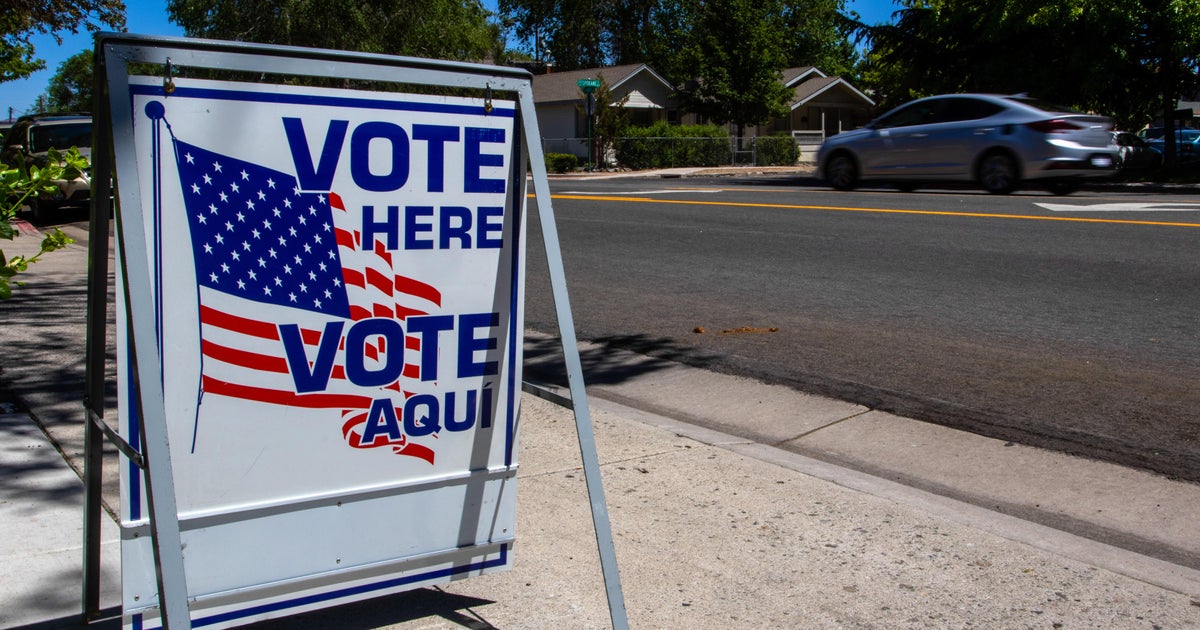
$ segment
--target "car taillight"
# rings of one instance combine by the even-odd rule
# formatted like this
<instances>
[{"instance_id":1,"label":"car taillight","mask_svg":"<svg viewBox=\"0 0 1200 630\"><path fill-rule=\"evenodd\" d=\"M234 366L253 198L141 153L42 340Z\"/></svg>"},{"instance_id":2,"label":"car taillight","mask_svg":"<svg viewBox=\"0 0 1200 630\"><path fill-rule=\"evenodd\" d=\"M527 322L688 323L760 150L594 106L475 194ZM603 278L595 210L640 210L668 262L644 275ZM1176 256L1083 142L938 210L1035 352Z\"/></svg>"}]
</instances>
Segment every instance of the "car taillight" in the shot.
<instances>
[{"instance_id":1,"label":"car taillight","mask_svg":"<svg viewBox=\"0 0 1200 630\"><path fill-rule=\"evenodd\" d=\"M1053 133L1066 133L1084 128L1083 127L1062 119L1052 119L1027 123L1026 126L1038 132L1050 134Z\"/></svg>"}]
</instances>

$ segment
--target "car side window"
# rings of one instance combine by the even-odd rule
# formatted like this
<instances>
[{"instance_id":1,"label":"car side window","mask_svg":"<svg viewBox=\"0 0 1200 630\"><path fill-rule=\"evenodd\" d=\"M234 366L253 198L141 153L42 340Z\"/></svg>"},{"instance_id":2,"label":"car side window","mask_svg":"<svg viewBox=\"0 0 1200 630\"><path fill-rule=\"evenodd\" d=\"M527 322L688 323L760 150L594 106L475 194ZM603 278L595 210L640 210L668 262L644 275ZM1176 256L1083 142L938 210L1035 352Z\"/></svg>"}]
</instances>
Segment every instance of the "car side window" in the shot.
<instances>
[{"instance_id":1,"label":"car side window","mask_svg":"<svg viewBox=\"0 0 1200 630\"><path fill-rule=\"evenodd\" d=\"M939 118L939 122L950 122L976 120L994 115L1002 110L1000 106L983 100L972 98L954 98L945 100L943 108Z\"/></svg>"},{"instance_id":2,"label":"car side window","mask_svg":"<svg viewBox=\"0 0 1200 630\"><path fill-rule=\"evenodd\" d=\"M880 128L886 128L903 127L938 122L939 100L930 100L912 103L880 119L876 126Z\"/></svg>"},{"instance_id":3,"label":"car side window","mask_svg":"<svg viewBox=\"0 0 1200 630\"><path fill-rule=\"evenodd\" d=\"M91 140L91 123L75 123L62 125L45 125L32 128L29 152L43 152L53 147L62 151L73 146L82 147L90 146Z\"/></svg>"}]
</instances>

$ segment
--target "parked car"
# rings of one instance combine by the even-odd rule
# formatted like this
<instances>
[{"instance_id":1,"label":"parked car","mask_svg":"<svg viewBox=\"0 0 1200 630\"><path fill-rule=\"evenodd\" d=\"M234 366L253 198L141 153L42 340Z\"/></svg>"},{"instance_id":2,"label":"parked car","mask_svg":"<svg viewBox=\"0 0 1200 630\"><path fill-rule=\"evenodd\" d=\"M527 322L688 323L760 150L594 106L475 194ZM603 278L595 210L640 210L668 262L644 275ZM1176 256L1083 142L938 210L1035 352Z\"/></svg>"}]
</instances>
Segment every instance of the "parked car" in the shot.
<instances>
[{"instance_id":1,"label":"parked car","mask_svg":"<svg viewBox=\"0 0 1200 630\"><path fill-rule=\"evenodd\" d=\"M908 191L932 181L976 181L989 192L1000 195L1011 192L1023 182L1036 180L1045 184L1055 195L1072 193L1084 179L1114 175L1118 153L1111 140L1112 121L1107 117L1085 114L1023 95L959 94L923 98L895 108L862 128L826 138L817 155L821 175L836 189L849 191L865 180L891 182Z\"/></svg>"},{"instance_id":2,"label":"parked car","mask_svg":"<svg viewBox=\"0 0 1200 630\"><path fill-rule=\"evenodd\" d=\"M1116 166L1118 170L1126 171L1135 170L1148 170L1160 167L1162 163L1162 154L1155 150L1144 140L1134 133L1125 131L1112 131L1112 141L1118 150Z\"/></svg>"},{"instance_id":3,"label":"parked car","mask_svg":"<svg viewBox=\"0 0 1200 630\"><path fill-rule=\"evenodd\" d=\"M1200 160L1200 130L1192 129L1176 129L1176 154L1178 162L1186 162ZM1160 134L1159 136L1148 141L1147 145L1161 156L1165 154L1165 134Z\"/></svg>"},{"instance_id":4,"label":"parked car","mask_svg":"<svg viewBox=\"0 0 1200 630\"><path fill-rule=\"evenodd\" d=\"M11 166L41 166L47 163L49 149L53 148L63 152L75 146L83 156L90 158L92 134L92 116L85 113L58 113L54 114L39 114L20 117L4 138L4 145L0 153L0 161ZM71 180L55 180L58 190L52 193L43 193L34 199L28 201L30 210L35 214L67 204L86 203L90 198L90 174L84 173Z\"/></svg>"}]
</instances>

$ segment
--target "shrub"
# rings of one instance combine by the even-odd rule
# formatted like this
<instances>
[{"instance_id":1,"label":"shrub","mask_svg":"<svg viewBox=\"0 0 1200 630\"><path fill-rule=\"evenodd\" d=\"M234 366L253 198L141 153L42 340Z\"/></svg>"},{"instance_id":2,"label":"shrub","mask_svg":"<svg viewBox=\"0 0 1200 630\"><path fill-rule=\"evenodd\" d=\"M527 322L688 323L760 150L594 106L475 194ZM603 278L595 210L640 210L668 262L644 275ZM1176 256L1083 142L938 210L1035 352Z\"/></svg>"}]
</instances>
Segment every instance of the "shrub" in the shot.
<instances>
[{"instance_id":1,"label":"shrub","mask_svg":"<svg viewBox=\"0 0 1200 630\"><path fill-rule=\"evenodd\" d=\"M616 151L619 163L632 169L662 168L686 166L717 166L729 164L732 158L730 141L727 130L718 125L671 125L662 121L646 127L629 127L617 143Z\"/></svg>"},{"instance_id":2,"label":"shrub","mask_svg":"<svg viewBox=\"0 0 1200 630\"><path fill-rule=\"evenodd\" d=\"M579 166L579 158L573 154L555 153L547 153L545 156L546 167L548 171L556 173L564 173L573 171Z\"/></svg>"},{"instance_id":3,"label":"shrub","mask_svg":"<svg viewBox=\"0 0 1200 630\"><path fill-rule=\"evenodd\" d=\"M0 163L0 239L13 240L19 235L13 224L18 212L28 198L36 199L39 193L56 191L55 179L73 179L89 167L88 159L81 155L75 146L63 154L52 148L48 151L46 164L40 168L22 165L11 167ZM53 232L43 238L39 251L32 256L16 255L9 259L0 249L0 300L12 297L13 286L22 284L14 279L16 275L27 271L29 265L38 261L42 255L65 247L75 241L56 227Z\"/></svg>"},{"instance_id":4,"label":"shrub","mask_svg":"<svg viewBox=\"0 0 1200 630\"><path fill-rule=\"evenodd\" d=\"M782 135L774 136L761 136L756 139L756 157L758 166L794 166L799 158L799 152L795 141L790 136Z\"/></svg>"}]
</instances>

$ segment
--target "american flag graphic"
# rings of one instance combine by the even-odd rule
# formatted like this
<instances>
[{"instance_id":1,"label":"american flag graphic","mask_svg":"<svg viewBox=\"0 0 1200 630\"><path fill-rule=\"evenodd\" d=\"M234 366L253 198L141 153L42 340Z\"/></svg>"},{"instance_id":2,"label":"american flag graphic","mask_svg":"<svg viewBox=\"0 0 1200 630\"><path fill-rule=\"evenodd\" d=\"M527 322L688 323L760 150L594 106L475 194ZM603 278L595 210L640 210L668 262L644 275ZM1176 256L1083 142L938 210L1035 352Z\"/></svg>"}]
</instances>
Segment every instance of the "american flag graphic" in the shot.
<instances>
[{"instance_id":1,"label":"american flag graphic","mask_svg":"<svg viewBox=\"0 0 1200 630\"><path fill-rule=\"evenodd\" d=\"M433 464L433 450L400 437L398 441L379 434L370 444L360 440L368 409L375 398L406 395L398 381L383 387L376 397L345 380L344 347L340 344L327 389L319 392L297 393L277 322L297 323L310 366L329 330L345 330L352 322L373 317L398 319L431 313L441 306L441 294L435 287L395 272L391 254L378 243L365 249L353 218L337 194L301 191L296 176L174 140L174 148L192 243L200 306L202 372L201 395L218 395L270 404L341 410L341 434L352 448L390 447L398 454L416 456ZM419 339L406 336L403 378L419 379ZM366 361L383 361L387 350L382 338L366 349ZM342 328L326 328L332 322L344 322Z\"/></svg>"}]
</instances>

